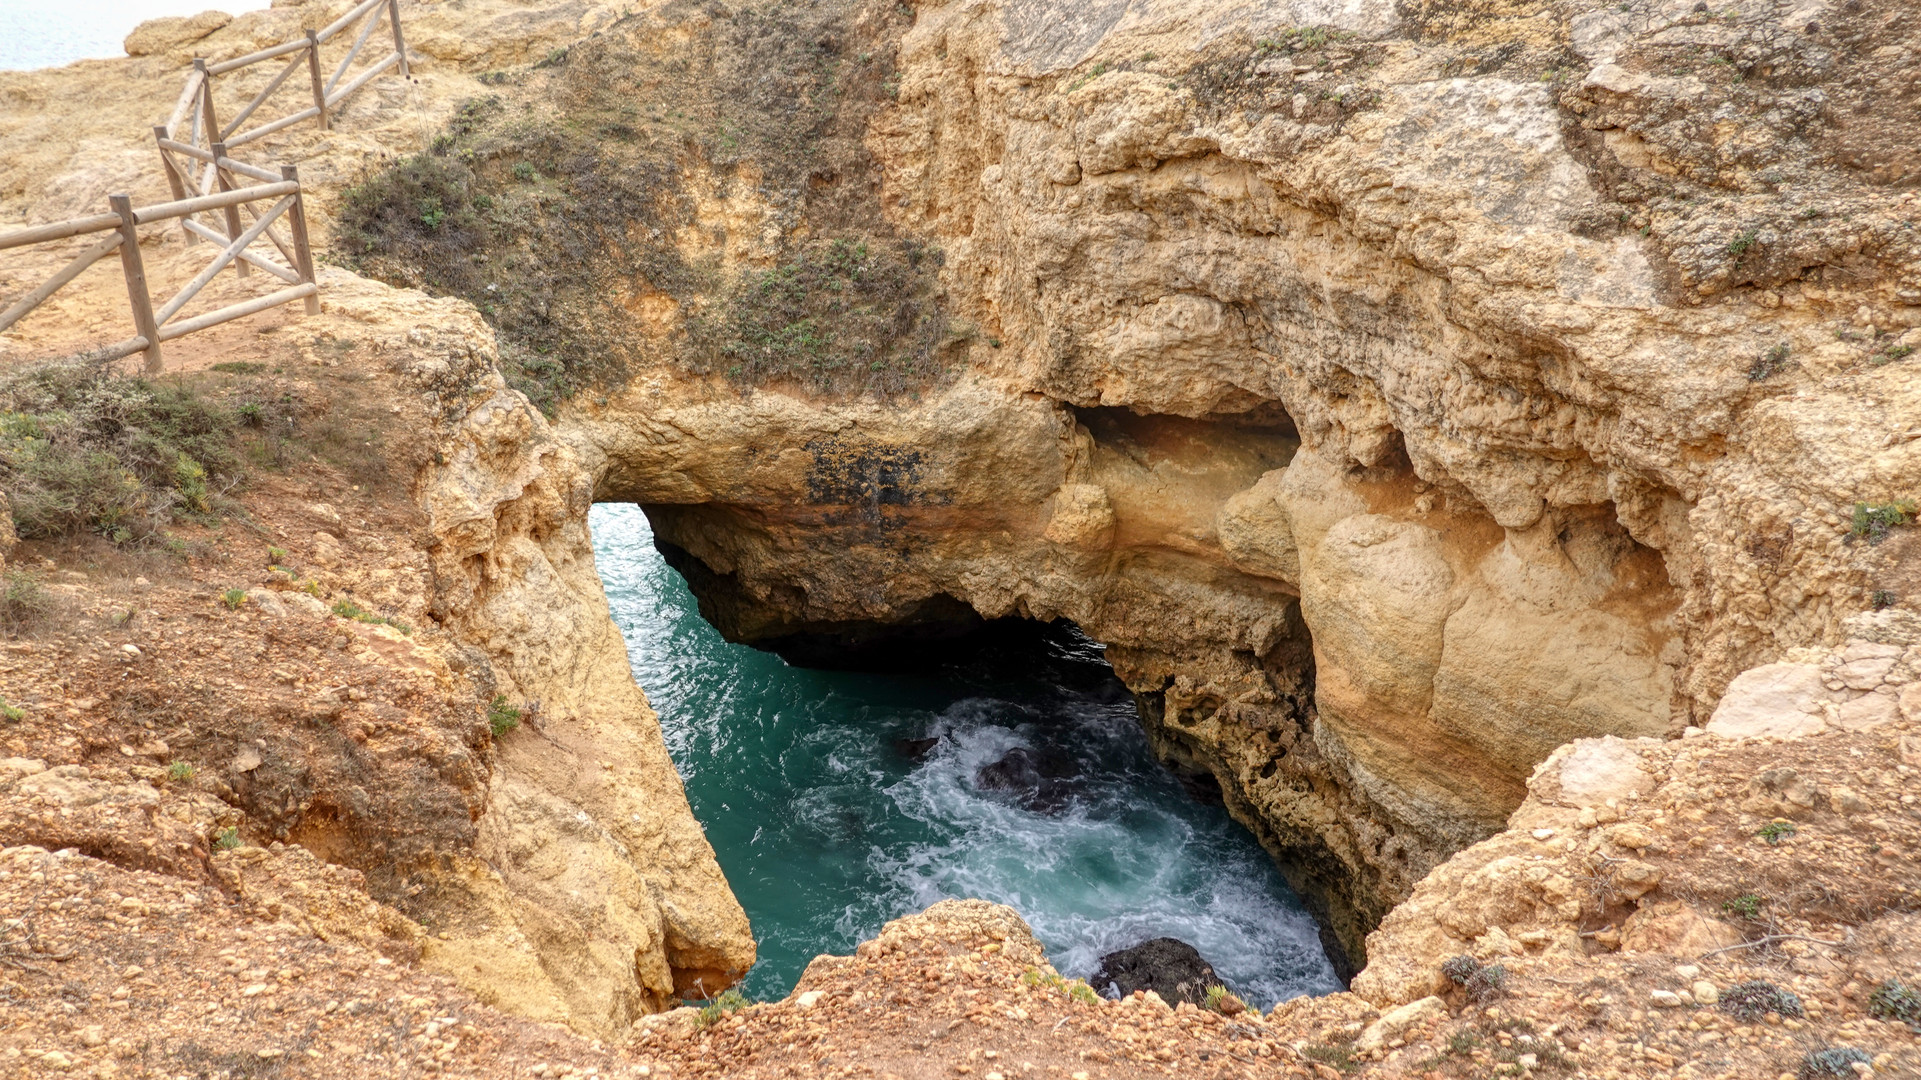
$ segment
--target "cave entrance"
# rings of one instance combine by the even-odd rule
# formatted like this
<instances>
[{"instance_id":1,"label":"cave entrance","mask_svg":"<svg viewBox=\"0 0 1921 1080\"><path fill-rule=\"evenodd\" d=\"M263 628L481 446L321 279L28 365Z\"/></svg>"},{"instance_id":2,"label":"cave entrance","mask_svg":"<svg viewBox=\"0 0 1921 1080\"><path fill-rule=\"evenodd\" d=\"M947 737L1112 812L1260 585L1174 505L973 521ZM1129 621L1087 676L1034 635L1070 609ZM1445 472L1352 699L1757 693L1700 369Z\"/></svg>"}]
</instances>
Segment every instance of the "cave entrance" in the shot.
<instances>
[{"instance_id":1,"label":"cave entrance","mask_svg":"<svg viewBox=\"0 0 1921 1080\"><path fill-rule=\"evenodd\" d=\"M590 515L599 570L638 679L661 716L663 731L693 807L755 928L761 958L744 987L753 997L783 996L813 955L849 951L887 921L946 898L975 897L1012 905L1026 917L1064 975L1092 976L1102 955L1166 935L1194 944L1232 987L1262 1009L1288 997L1341 989L1315 923L1258 843L1217 804L1195 800L1150 751L1131 696L1094 644L1068 623L981 619L935 606L907 628L846 628L812 643L804 630L781 644L796 659L835 662L836 668L796 666L774 654L724 640L661 549L638 507L602 503ZM673 562L697 575L699 563L669 550Z\"/></svg>"}]
</instances>

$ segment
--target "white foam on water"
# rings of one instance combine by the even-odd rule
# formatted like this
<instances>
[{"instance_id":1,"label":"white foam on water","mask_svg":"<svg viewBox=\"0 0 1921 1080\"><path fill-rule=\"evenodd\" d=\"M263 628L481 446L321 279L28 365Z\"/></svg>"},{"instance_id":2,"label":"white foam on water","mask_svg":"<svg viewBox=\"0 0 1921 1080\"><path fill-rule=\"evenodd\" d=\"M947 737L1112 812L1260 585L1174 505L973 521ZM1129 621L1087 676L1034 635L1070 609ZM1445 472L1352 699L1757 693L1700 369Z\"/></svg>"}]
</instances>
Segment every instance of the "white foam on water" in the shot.
<instances>
[{"instance_id":1,"label":"white foam on water","mask_svg":"<svg viewBox=\"0 0 1921 1080\"><path fill-rule=\"evenodd\" d=\"M1065 747L1034 723L1003 726L1020 708L986 698L955 702L929 729L943 739L916 771L886 789L899 811L942 838L872 857L877 870L919 908L945 898L977 897L1019 909L1042 941L1057 969L1073 978L1093 975L1103 955L1159 936L1174 937L1194 945L1235 991L1264 1006L1296 995L1339 990L1310 916L1278 886L1276 871L1231 823L1208 822L1165 773L1143 769L1141 739L1129 706L1100 706L1073 714ZM1052 814L1024 808L1003 793L980 790L977 772L1018 746L1034 751L1068 751L1078 769L1078 786L1067 808Z\"/></svg>"},{"instance_id":2,"label":"white foam on water","mask_svg":"<svg viewBox=\"0 0 1921 1080\"><path fill-rule=\"evenodd\" d=\"M795 669L764 653L722 642L651 544L651 531L637 507L601 505L591 512L597 563L638 679L658 711L667 745L730 882L752 919L764 959L747 981L750 995L785 995L809 957L822 952L847 953L889 921L943 899L975 897L1011 905L1030 922L1057 968L1074 977L1094 974L1102 955L1163 935L1194 945L1232 987L1262 1008L1284 998L1339 989L1312 921L1251 837L1218 807L1197 805L1150 755L1130 698L1102 667L1100 646L1077 635L1040 638L1036 654L1008 658L1023 670L966 670L948 676L898 677ZM1060 767L1066 798L1052 813L1025 808L1013 792L981 790L978 771L1018 747ZM917 762L902 757L893 740L932 735L941 740Z\"/></svg>"}]
</instances>

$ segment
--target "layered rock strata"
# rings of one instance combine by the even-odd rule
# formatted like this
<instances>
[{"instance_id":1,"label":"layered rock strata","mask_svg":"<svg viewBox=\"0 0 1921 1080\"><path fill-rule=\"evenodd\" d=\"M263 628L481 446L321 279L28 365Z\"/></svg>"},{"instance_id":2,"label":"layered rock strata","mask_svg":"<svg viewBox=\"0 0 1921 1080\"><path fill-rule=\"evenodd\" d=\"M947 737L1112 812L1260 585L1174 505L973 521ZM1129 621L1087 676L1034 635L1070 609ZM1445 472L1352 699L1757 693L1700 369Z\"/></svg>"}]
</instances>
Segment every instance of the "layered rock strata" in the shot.
<instances>
[{"instance_id":1,"label":"layered rock strata","mask_svg":"<svg viewBox=\"0 0 1921 1080\"><path fill-rule=\"evenodd\" d=\"M640 501L724 631L762 645L838 635L855 645L887 626L962 629L972 617L1070 618L1108 648L1166 758L1217 776L1230 806L1292 870L1357 957L1363 932L1446 855L1500 828L1537 763L1570 738L1662 736L1703 721L1737 670L1836 634L1840 619L1917 570L1908 544L1873 546L1849 537L1849 508L1921 485L1912 425L1921 387L1900 360L1921 336L1921 289L1905 166L1863 144L1913 139L1876 101L1901 83L1909 23L1838 9L1798 22L1757 4L1707 18L1685 7L1476 10L1451 21L1422 9L978 3L924 5L900 47L900 100L869 128L889 221L944 248L948 308L967 322L966 367L916 400L834 402L776 388L742 394L660 370L564 418L607 499Z\"/></svg>"}]
</instances>

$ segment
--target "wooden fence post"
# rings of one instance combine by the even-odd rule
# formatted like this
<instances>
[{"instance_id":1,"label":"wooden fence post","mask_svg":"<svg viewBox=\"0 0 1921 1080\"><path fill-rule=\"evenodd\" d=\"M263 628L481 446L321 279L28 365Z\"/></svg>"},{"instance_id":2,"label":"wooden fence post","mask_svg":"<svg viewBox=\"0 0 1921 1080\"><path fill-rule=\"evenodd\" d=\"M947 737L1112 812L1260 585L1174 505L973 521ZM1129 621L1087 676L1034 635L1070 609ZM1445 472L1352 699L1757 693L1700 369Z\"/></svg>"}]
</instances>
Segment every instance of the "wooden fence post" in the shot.
<instances>
[{"instance_id":1,"label":"wooden fence post","mask_svg":"<svg viewBox=\"0 0 1921 1080\"><path fill-rule=\"evenodd\" d=\"M398 5L398 0L387 0L388 12L395 48L399 56L399 73L404 77L410 77L410 66L406 53L406 47L402 30Z\"/></svg>"},{"instance_id":2,"label":"wooden fence post","mask_svg":"<svg viewBox=\"0 0 1921 1080\"><path fill-rule=\"evenodd\" d=\"M216 115L212 91L212 76L205 71L207 66L205 58L195 58L193 63L195 70L201 73L202 107L208 143L211 145L220 141L222 137Z\"/></svg>"},{"instance_id":3,"label":"wooden fence post","mask_svg":"<svg viewBox=\"0 0 1921 1080\"><path fill-rule=\"evenodd\" d=\"M297 190L294 194L292 204L288 211L296 264L294 268L303 282L316 283L302 196ZM317 293L305 298L305 312L309 315L318 315L321 311ZM283 165L280 170L283 180L298 182L297 166Z\"/></svg>"},{"instance_id":4,"label":"wooden fence post","mask_svg":"<svg viewBox=\"0 0 1921 1080\"><path fill-rule=\"evenodd\" d=\"M148 374L157 374L163 369L158 326L155 319L140 253L136 221L128 194L109 195L110 208L121 218L120 231L123 239L119 247L123 270L137 333L146 339L145 370Z\"/></svg>"},{"instance_id":5,"label":"wooden fence post","mask_svg":"<svg viewBox=\"0 0 1921 1080\"><path fill-rule=\"evenodd\" d=\"M186 179L179 171L169 151L160 145L161 141L168 138L167 129L164 125L156 125L153 129L157 147L173 198L177 201L187 198ZM183 222L182 231L185 244L192 245L198 240L191 230L186 229Z\"/></svg>"},{"instance_id":6,"label":"wooden fence post","mask_svg":"<svg viewBox=\"0 0 1921 1080\"><path fill-rule=\"evenodd\" d=\"M318 55L319 43L315 30L306 30L308 64L311 78L313 99L316 107L319 111L319 120L323 131L331 129L330 118L326 99L325 88Z\"/></svg>"},{"instance_id":7,"label":"wooden fence post","mask_svg":"<svg viewBox=\"0 0 1921 1080\"><path fill-rule=\"evenodd\" d=\"M234 190L227 172L220 164L221 160L227 156L225 142L215 142L212 146L214 160L209 166L215 170L217 191L224 192ZM225 216L229 241L237 239L243 231L237 204L225 208ZM233 263L237 276L248 277L248 268L243 260L235 259Z\"/></svg>"}]
</instances>

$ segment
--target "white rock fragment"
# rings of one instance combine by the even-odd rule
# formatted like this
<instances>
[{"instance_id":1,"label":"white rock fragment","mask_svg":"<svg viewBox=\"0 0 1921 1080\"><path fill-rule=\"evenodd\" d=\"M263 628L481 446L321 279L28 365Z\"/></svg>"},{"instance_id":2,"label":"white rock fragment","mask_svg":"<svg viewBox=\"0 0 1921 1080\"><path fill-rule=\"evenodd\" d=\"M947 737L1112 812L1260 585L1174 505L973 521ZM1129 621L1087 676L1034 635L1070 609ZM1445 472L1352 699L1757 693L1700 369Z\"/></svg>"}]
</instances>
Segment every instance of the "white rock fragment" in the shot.
<instances>
[{"instance_id":1,"label":"white rock fragment","mask_svg":"<svg viewBox=\"0 0 1921 1080\"><path fill-rule=\"evenodd\" d=\"M1429 1020L1445 1016L1447 1012L1445 1004L1439 996L1428 996L1390 1010L1365 1028L1356 1043L1356 1049L1363 1052L1381 1048L1392 1039L1412 1028Z\"/></svg>"},{"instance_id":2,"label":"white rock fragment","mask_svg":"<svg viewBox=\"0 0 1921 1080\"><path fill-rule=\"evenodd\" d=\"M1745 671L1730 683L1707 726L1708 733L1730 738L1778 737L1797 738L1818 733L1827 727L1816 703L1826 695L1820 668L1813 664L1773 663Z\"/></svg>"}]
</instances>

